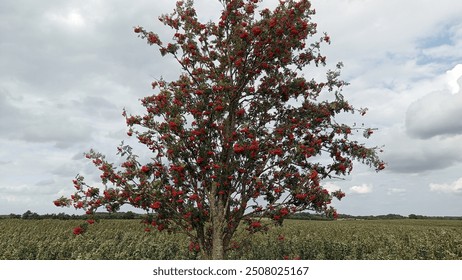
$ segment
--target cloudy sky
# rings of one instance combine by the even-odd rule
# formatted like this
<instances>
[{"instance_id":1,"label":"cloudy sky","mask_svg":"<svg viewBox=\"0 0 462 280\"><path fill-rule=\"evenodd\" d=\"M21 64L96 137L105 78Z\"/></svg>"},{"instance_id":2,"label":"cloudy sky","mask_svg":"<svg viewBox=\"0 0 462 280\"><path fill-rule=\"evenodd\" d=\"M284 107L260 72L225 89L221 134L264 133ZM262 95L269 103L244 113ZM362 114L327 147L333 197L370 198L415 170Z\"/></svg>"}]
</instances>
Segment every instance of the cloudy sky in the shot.
<instances>
[{"instance_id":1,"label":"cloudy sky","mask_svg":"<svg viewBox=\"0 0 462 280\"><path fill-rule=\"evenodd\" d=\"M168 80L176 78L178 69L171 59L160 57L156 48L150 47L133 33L133 27L139 25L169 38L169 31L157 21L158 15L170 12L174 6L174 0L147 0L127 1L117 0L59 1L1 0L0 8L0 214L23 213L29 209L38 213L81 213L71 209L56 208L52 202L56 198L73 193L72 180L78 172L95 182L99 175L91 164L82 157L92 147L117 162L116 148L121 141L131 142L126 135L125 121L121 114L124 107L131 113L141 113L140 98L151 94L150 83L161 76ZM320 32L327 31L333 40L324 50L332 67L339 61L344 62L343 78L352 84L343 91L347 99L357 107L369 107L369 114L356 120L380 129L366 143L370 145L385 145L382 157L388 164L387 169L379 174L357 163L352 175L343 180L325 182L328 188L342 188L348 196L336 204L339 212L356 215L383 214L462 215L462 78L462 1L392 0L312 0L318 14L314 18ZM217 16L218 0L196 0L197 9L204 21ZM275 0L263 0L263 6L274 6Z\"/></svg>"}]
</instances>

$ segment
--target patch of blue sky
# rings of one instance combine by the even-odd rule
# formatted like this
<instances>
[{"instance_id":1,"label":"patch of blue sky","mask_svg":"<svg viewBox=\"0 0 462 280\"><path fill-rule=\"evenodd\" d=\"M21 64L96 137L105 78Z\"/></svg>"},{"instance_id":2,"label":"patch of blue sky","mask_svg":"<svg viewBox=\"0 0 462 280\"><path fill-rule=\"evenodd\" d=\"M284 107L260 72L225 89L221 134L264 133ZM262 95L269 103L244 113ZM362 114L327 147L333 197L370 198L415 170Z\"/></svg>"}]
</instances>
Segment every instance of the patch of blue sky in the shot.
<instances>
[{"instance_id":1,"label":"patch of blue sky","mask_svg":"<svg viewBox=\"0 0 462 280\"><path fill-rule=\"evenodd\" d=\"M419 65L426 65L431 64L438 69L442 71L446 69L447 71L448 65L450 66L456 64L461 61L460 60L450 55L436 55L433 53L429 53L422 51L420 51L416 58L416 64Z\"/></svg>"},{"instance_id":2,"label":"patch of blue sky","mask_svg":"<svg viewBox=\"0 0 462 280\"><path fill-rule=\"evenodd\" d=\"M416 59L418 65L432 64L436 64L445 65L453 63L454 58L449 55L435 55L434 51L430 50L444 49L445 46L448 47L454 46L455 44L454 36L455 30L451 25L444 25L439 31L430 35L430 36L419 39L416 43L416 48L418 52ZM438 50L436 53L439 53Z\"/></svg>"},{"instance_id":3,"label":"patch of blue sky","mask_svg":"<svg viewBox=\"0 0 462 280\"><path fill-rule=\"evenodd\" d=\"M454 31L450 26L446 26L443 28L441 28L440 32L436 33L431 36L426 37L421 39L417 41L417 47L420 48L431 48L444 45L451 45L455 42L453 42Z\"/></svg>"}]
</instances>

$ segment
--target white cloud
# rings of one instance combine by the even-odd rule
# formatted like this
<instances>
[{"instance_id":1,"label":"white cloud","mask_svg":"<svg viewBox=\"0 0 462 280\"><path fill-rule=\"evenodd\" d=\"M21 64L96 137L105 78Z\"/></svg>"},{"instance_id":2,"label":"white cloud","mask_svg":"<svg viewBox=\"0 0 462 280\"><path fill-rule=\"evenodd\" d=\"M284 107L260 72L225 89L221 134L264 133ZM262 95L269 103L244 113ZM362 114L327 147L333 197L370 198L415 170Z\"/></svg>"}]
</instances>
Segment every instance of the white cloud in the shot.
<instances>
[{"instance_id":1,"label":"white cloud","mask_svg":"<svg viewBox=\"0 0 462 280\"><path fill-rule=\"evenodd\" d=\"M429 3L425 4L418 0L401 1L397 0L382 1L372 0L361 1L341 0L335 1L335 5L328 1L313 0L313 6L317 9L317 14L314 18L319 24L321 31L326 31L332 35L333 44L343 46L337 51L353 54L352 62L359 63L358 59L381 59L385 55L398 53L413 56L419 53L415 48L416 40L427 38L440 33L449 27L457 24L458 11L462 6L462 2L456 2L447 0L439 1L437 6ZM457 29L452 30L455 34ZM345 61L346 57L340 59Z\"/></svg>"},{"instance_id":2,"label":"white cloud","mask_svg":"<svg viewBox=\"0 0 462 280\"><path fill-rule=\"evenodd\" d=\"M326 182L322 184L322 187L326 189L330 192L336 191L342 189L339 186L331 182Z\"/></svg>"},{"instance_id":3,"label":"white cloud","mask_svg":"<svg viewBox=\"0 0 462 280\"><path fill-rule=\"evenodd\" d=\"M349 189L352 194L364 194L371 193L373 188L372 185L366 184L361 184L363 185L358 185L354 186Z\"/></svg>"},{"instance_id":4,"label":"white cloud","mask_svg":"<svg viewBox=\"0 0 462 280\"><path fill-rule=\"evenodd\" d=\"M457 180L449 184L441 184L431 183L430 186L430 190L434 192L446 193L462 195L462 177Z\"/></svg>"},{"instance_id":5,"label":"white cloud","mask_svg":"<svg viewBox=\"0 0 462 280\"><path fill-rule=\"evenodd\" d=\"M61 25L63 24L72 27L83 27L85 24L85 20L80 11L76 10L71 10L71 11L64 13L50 13L46 15L46 17L55 22Z\"/></svg>"},{"instance_id":6,"label":"white cloud","mask_svg":"<svg viewBox=\"0 0 462 280\"><path fill-rule=\"evenodd\" d=\"M446 76L447 78L447 82L451 91L451 93L455 94L457 93L462 92L462 64L458 64L452 69L448 71L447 70Z\"/></svg>"},{"instance_id":7,"label":"white cloud","mask_svg":"<svg viewBox=\"0 0 462 280\"><path fill-rule=\"evenodd\" d=\"M406 189L400 188L390 188L387 190L387 194L390 195L402 195L406 193Z\"/></svg>"},{"instance_id":8,"label":"white cloud","mask_svg":"<svg viewBox=\"0 0 462 280\"><path fill-rule=\"evenodd\" d=\"M456 135L462 133L462 109L462 92L458 85L459 79L462 78L462 64L459 64L445 74L448 82L447 87L451 88L452 92L444 90L430 93L410 105L407 111L405 123L408 134L414 137L425 139L440 135ZM457 93L453 92L457 89Z\"/></svg>"}]
</instances>

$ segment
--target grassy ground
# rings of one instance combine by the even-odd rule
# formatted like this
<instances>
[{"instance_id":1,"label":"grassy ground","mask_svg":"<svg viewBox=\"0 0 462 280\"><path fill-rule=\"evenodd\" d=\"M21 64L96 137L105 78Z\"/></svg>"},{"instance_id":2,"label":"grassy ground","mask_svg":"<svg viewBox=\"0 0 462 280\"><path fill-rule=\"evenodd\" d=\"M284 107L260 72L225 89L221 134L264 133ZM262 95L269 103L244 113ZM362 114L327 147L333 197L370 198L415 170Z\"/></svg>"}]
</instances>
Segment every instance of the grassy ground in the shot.
<instances>
[{"instance_id":1,"label":"grassy ground","mask_svg":"<svg viewBox=\"0 0 462 280\"><path fill-rule=\"evenodd\" d=\"M320 221L286 220L283 227L275 228L265 234L257 234L250 236L239 233L235 238L239 248L228 253L230 259L274 259L293 258L326 260L363 259L369 260L380 259L390 260L419 259L462 259L462 221L428 220L368 220ZM160 232L143 232L144 226L137 220L103 220L91 226L86 234L79 236L72 235L72 228L78 225L81 221L2 219L0 223L0 259L46 259L50 260L77 259L193 259L197 256L188 250L189 241L185 236Z\"/></svg>"}]
</instances>

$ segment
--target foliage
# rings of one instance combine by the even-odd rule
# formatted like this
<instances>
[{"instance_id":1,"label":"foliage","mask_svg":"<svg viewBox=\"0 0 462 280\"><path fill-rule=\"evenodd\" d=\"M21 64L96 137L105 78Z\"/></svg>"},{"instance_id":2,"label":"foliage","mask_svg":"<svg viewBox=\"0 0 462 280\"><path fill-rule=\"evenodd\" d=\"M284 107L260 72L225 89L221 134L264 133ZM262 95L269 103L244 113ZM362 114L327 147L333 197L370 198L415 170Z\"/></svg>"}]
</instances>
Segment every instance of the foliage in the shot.
<instances>
[{"instance_id":1,"label":"foliage","mask_svg":"<svg viewBox=\"0 0 462 280\"><path fill-rule=\"evenodd\" d=\"M39 214L36 213L29 210L26 211L26 212L22 214L21 218L24 219L38 219L40 218Z\"/></svg>"},{"instance_id":2,"label":"foliage","mask_svg":"<svg viewBox=\"0 0 462 280\"><path fill-rule=\"evenodd\" d=\"M262 219L267 218L280 225L288 215L310 209L334 218L338 213L329 205L334 197L340 199L345 195L339 190L331 193L321 186L322 179L343 176L352 172L354 159L381 170L385 164L376 156L377 148L369 148L355 140L350 140L354 128L337 122L336 115L343 113L365 112L365 109L356 109L344 99L341 90L346 83L339 79L341 63L333 70L328 70L325 79L306 78L308 65L316 67L326 65L326 57L320 53L322 43L331 43L327 33L314 40L317 25L310 20L315 12L308 0L281 1L274 11L267 9L258 10L258 0L221 0L223 10L218 22L200 23L192 1L177 1L175 12L158 18L175 32L172 42L164 43L157 34L136 26L134 31L151 45L158 47L162 55L172 55L183 71L178 80L170 82L159 80L152 83L155 93L140 100L147 111L144 116L124 114L129 128L128 135L135 137L152 151L152 161L145 163L140 162L130 146L120 145L119 154L126 159L119 169L105 159L104 155L92 150L85 155L102 171L103 190L86 184L83 176L77 176L73 183L77 191L70 199L63 197L53 202L58 206L73 205L91 214L102 206L111 212L116 211L125 203L147 211L145 224L158 230L181 231L186 234L206 258L224 258L226 250L232 250L232 239L242 220L246 223L248 232L255 233L269 228L262 225ZM88 225L83 224L74 233L83 233ZM364 129L364 137L372 135L372 129Z\"/></svg>"}]
</instances>

